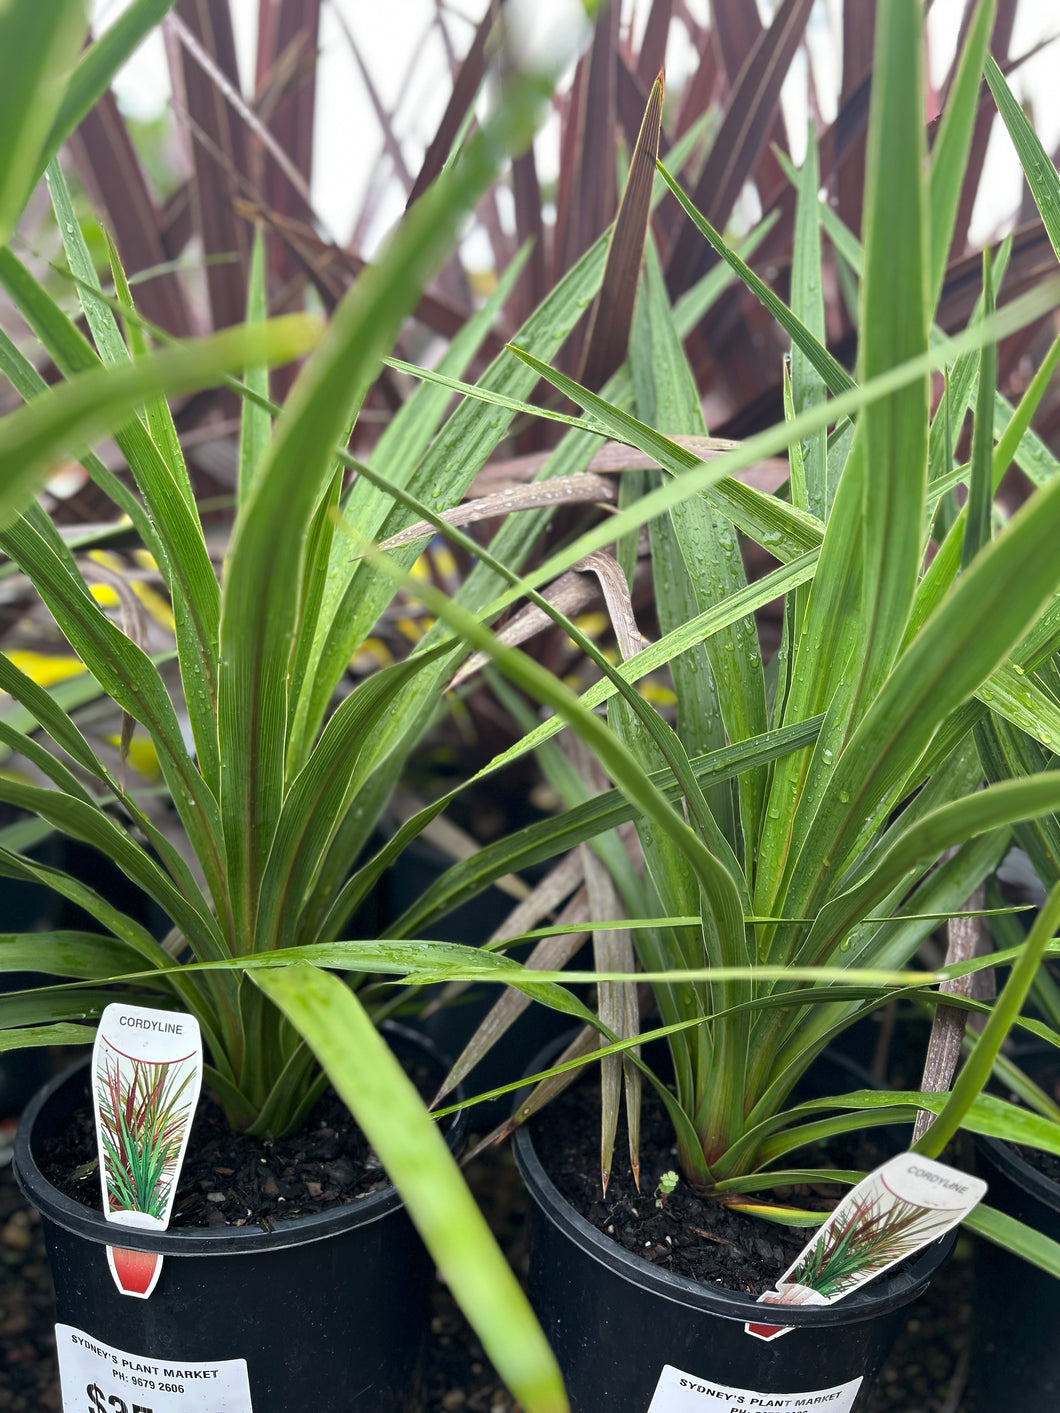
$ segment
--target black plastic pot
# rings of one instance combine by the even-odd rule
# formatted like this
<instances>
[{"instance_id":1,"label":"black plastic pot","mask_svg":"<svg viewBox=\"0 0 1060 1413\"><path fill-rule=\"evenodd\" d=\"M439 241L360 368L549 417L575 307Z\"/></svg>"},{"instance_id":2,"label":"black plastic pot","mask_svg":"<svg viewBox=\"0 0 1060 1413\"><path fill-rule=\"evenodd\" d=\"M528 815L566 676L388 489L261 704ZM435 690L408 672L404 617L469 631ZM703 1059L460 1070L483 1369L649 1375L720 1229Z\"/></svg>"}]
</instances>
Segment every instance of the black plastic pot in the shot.
<instances>
[{"instance_id":1,"label":"black plastic pot","mask_svg":"<svg viewBox=\"0 0 1060 1413\"><path fill-rule=\"evenodd\" d=\"M0 914L5 932L22 933L50 930L62 925L60 918L61 900L44 886L18 878L2 878L0 882ZM37 1090L51 1074L47 1051L40 1049L6 1051L0 1055L0 1120L9 1120L19 1115ZM26 972L8 972L0 976L0 993L15 992L48 983L54 979L43 974ZM63 846L57 837L52 837L35 846L28 855L33 861L54 867L64 866ZM20 817L16 811L0 805L0 825L13 824ZM5 1136L5 1151L10 1152Z\"/></svg>"},{"instance_id":2,"label":"black plastic pot","mask_svg":"<svg viewBox=\"0 0 1060 1413\"><path fill-rule=\"evenodd\" d=\"M59 1130L87 1093L87 1060L45 1087L27 1110L16 1141L15 1172L24 1193L42 1214L61 1323L73 1326L94 1340L148 1360L187 1364L246 1359L254 1411L312 1409L314 1413L419 1413L421 1371L430 1325L431 1263L393 1187L372 1193L346 1206L260 1228L179 1229L157 1234L121 1228L120 1246L164 1254L158 1287L147 1301L120 1295L108 1270L104 1247L115 1239L116 1227L56 1190L41 1174L35 1156L42 1141ZM429 1042L402 1027L388 1031L393 1047L443 1068ZM457 1121L447 1133L454 1150L462 1140L465 1124ZM64 1390L68 1399L83 1390Z\"/></svg>"},{"instance_id":3,"label":"black plastic pot","mask_svg":"<svg viewBox=\"0 0 1060 1413\"><path fill-rule=\"evenodd\" d=\"M1060 1347L1056 1335L1060 1285L1056 1278L989 1241L978 1240L975 1254L976 1322L970 1383L979 1413L1019 1406L1047 1409L1060 1406ZM1055 1241L1060 1241L1060 1186L1030 1165L1009 1145L993 1138L975 1138L979 1174L988 1182L987 1202L994 1207Z\"/></svg>"},{"instance_id":4,"label":"black plastic pot","mask_svg":"<svg viewBox=\"0 0 1060 1413\"><path fill-rule=\"evenodd\" d=\"M590 1225L564 1198L549 1179L533 1146L532 1125L516 1130L513 1141L516 1160L531 1198L529 1296L559 1361L574 1413L647 1413L664 1367L670 1366L709 1386L755 1393L819 1393L863 1379L855 1402L836 1400L824 1406L858 1409L864 1404L871 1381L893 1343L902 1310L925 1290L952 1251L957 1232L949 1232L898 1274L883 1277L833 1307L785 1307L782 1322L794 1331L768 1343L745 1333L744 1323L767 1320L770 1312L748 1295L702 1284L645 1263Z\"/></svg>"}]
</instances>

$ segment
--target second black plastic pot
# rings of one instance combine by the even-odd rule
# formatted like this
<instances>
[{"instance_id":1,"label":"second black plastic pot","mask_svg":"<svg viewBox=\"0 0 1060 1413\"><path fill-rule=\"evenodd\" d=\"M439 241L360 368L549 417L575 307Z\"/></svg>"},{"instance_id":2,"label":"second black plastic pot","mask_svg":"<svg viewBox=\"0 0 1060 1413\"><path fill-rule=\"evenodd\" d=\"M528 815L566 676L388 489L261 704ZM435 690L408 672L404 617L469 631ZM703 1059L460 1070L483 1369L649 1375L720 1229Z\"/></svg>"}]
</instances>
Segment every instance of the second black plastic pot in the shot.
<instances>
[{"instance_id":1,"label":"second black plastic pot","mask_svg":"<svg viewBox=\"0 0 1060 1413\"><path fill-rule=\"evenodd\" d=\"M159 1284L147 1301L119 1294L106 1265L106 1244L115 1240L116 1227L48 1184L36 1163L41 1143L59 1130L87 1095L87 1061L43 1089L26 1112L16 1143L15 1173L26 1195L42 1214L61 1324L72 1326L90 1340L133 1356L132 1362L166 1361L175 1366L246 1359L253 1413L304 1409L319 1413L419 1413L421 1369L429 1333L432 1265L393 1187L388 1187L339 1208L263 1227L180 1229L155 1234L123 1228L119 1245L164 1254ZM395 1049L440 1064L422 1037L397 1027L390 1038ZM449 1128L448 1141L454 1149L462 1139L463 1124ZM136 1391L118 1383L113 1396L128 1399ZM63 1389L68 1401L85 1390Z\"/></svg>"},{"instance_id":2,"label":"second black plastic pot","mask_svg":"<svg viewBox=\"0 0 1060 1413\"><path fill-rule=\"evenodd\" d=\"M1060 1406L1060 1347L1056 1335L1060 1283L1053 1276L989 1241L977 1241L975 1260L975 1329L970 1384L978 1413L1020 1407L1048 1409ZM976 1136L979 1175L989 1183L987 1201L994 1208L1026 1224L1054 1241L1060 1241L1060 1186L1026 1162L1014 1148L998 1140Z\"/></svg>"},{"instance_id":3,"label":"second black plastic pot","mask_svg":"<svg viewBox=\"0 0 1060 1413\"><path fill-rule=\"evenodd\" d=\"M783 1320L793 1331L767 1344L744 1331L745 1322L762 1322L764 1310L751 1296L692 1281L646 1263L601 1233L574 1209L552 1183L535 1150L531 1126L514 1132L515 1156L531 1199L529 1296L560 1363L574 1413L648 1413L666 1365L689 1377L686 1402L659 1404L663 1408L755 1407L753 1395L803 1394L807 1401L759 1402L757 1407L855 1409L863 1408L872 1379L885 1358L897 1330L901 1310L921 1294L950 1255L957 1233L949 1233L896 1274L884 1276L832 1307L786 1307ZM734 1397L707 1401L710 1389L734 1390Z\"/></svg>"}]
</instances>

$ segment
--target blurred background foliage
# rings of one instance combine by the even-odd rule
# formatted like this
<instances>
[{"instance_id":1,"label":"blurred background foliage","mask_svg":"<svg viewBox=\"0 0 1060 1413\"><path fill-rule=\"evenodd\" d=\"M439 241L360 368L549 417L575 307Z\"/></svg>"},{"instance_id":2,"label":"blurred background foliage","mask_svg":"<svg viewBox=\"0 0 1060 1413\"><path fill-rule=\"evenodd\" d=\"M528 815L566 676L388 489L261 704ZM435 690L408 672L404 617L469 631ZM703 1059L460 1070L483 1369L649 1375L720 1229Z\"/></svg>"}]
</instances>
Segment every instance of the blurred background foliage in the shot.
<instances>
[{"instance_id":1,"label":"blurred background foliage","mask_svg":"<svg viewBox=\"0 0 1060 1413\"><path fill-rule=\"evenodd\" d=\"M592 27L577 5L398 0L378 16L338 0L179 0L115 88L84 119L68 147L83 227L102 277L108 278L103 224L115 241L143 315L173 335L201 334L242 320L254 223L266 230L269 311L334 307L405 205L414 203L488 105L496 19L505 22L510 60L548 40L550 24L583 26L582 55L561 81L546 129L483 199L456 253L421 300L395 352L431 365L516 258L526 262L467 378L471 380L614 218L625 171L657 71L667 69L659 156L681 144L680 177L701 212L741 247L752 268L787 299L795 206L788 161L801 161L807 120L818 135L823 198L850 230L860 231L875 0L638 0L600 4ZM685 342L712 436L738 439L782 420L783 333L744 285L733 277ZM1013 235L1001 304L1038 281L1054 257L1033 201L998 170L990 133L999 120L985 84L937 321L947 333L965 326L980 289L979 245ZM50 484L46 504L69 537L99 562L98 596L127 594L115 581L130 583L161 649L169 630L155 570L120 527L102 523L113 513L79 467L72 466ZM223 388L179 400L174 414L218 566L223 558L237 470L238 408ZM1049 5L1035 0L1000 0L990 49L1011 84L1050 58ZM705 276L716 258L672 197L656 207L651 225L674 301ZM0 627L9 650L41 656L39 670L54 680L62 646L15 574L0 582ZM559 429L528 417L517 421L469 495L517 487L533 475ZM973 6L963 0L929 0L929 126L943 106ZM823 273L828 344L841 363L854 359L857 281L826 238ZM78 301L68 276L48 267L61 258L43 190L29 205L16 245L72 315ZM513 722L486 688L473 684L455 706L458 736L484 760L514 734ZM408 651L427 625L416 603L405 598L351 662L351 680ZM1000 351L999 388L1016 402L1038 365L1052 322L1046 318L1006 340ZM361 457L412 391L406 375L385 367L367 400L351 449ZM535 653L552 669L577 674L583 667L570 640L551 628L536 640ZM419 567L449 592L469 565L461 553L435 545ZM579 621L607 642L611 629L601 588L586 574ZM1060 450L1060 387L1044 398L1035 425L1043 440ZM562 352L558 365L593 385L584 361L587 317ZM626 269L602 293L600 304L631 312L637 282ZM568 506L550 522L549 547L596 511ZM1028 485L1013 467L996 503L1002 516L1023 500ZM637 617L653 633L650 578L645 571L633 584ZM775 461L750 473L764 489L778 489L787 464ZM779 642L779 618L766 607L759 619L766 653ZM752 578L772 564L761 547L745 546ZM114 21L122 6L99 0L95 29ZM280 398L294 375L290 369L272 374ZM436 746L426 766L445 770L447 750ZM3 307L0 323L17 332L18 316ZM497 522L485 519L471 531L486 539ZM122 458L110 444L103 459L120 471ZM531 401L557 402L543 385Z\"/></svg>"}]
</instances>

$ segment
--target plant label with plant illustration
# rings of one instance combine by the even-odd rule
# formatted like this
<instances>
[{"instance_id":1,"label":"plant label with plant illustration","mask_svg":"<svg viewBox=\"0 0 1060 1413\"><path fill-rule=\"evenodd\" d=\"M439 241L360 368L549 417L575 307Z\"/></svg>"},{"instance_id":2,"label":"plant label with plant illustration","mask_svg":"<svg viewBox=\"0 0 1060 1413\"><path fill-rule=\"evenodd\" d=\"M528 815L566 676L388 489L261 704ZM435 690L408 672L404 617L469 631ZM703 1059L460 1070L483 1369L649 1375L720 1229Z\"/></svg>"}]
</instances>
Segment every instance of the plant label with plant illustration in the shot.
<instances>
[{"instance_id":1,"label":"plant label with plant illustration","mask_svg":"<svg viewBox=\"0 0 1060 1413\"><path fill-rule=\"evenodd\" d=\"M199 1023L189 1014L114 1003L104 1009L96 1036L91 1072L104 1211L107 1222L159 1232L167 1228L201 1085L203 1061ZM152 1294L161 1272L162 1255L108 1246L107 1261L119 1291L144 1300Z\"/></svg>"},{"instance_id":2,"label":"plant label with plant illustration","mask_svg":"<svg viewBox=\"0 0 1060 1413\"><path fill-rule=\"evenodd\" d=\"M134 1355L110 1346L76 1328L62 1323L56 1325L56 1341L60 1372L63 1413L253 1413L246 1359L236 1359L208 1363Z\"/></svg>"},{"instance_id":3,"label":"plant label with plant illustration","mask_svg":"<svg viewBox=\"0 0 1060 1413\"><path fill-rule=\"evenodd\" d=\"M759 1302L771 1305L830 1305L840 1300L943 1235L968 1215L986 1194L986 1182L916 1153L904 1153L888 1161L857 1184L843 1199L771 1291L759 1296ZM744 1330L755 1337L769 1341L790 1332L793 1326L748 1322Z\"/></svg>"},{"instance_id":4,"label":"plant label with plant illustration","mask_svg":"<svg viewBox=\"0 0 1060 1413\"><path fill-rule=\"evenodd\" d=\"M843 1384L829 1388L796 1392L764 1392L732 1387L689 1374L673 1366L665 1365L647 1413L718 1413L722 1410L740 1410L744 1413L809 1413L850 1413L863 1381L861 1376Z\"/></svg>"}]
</instances>

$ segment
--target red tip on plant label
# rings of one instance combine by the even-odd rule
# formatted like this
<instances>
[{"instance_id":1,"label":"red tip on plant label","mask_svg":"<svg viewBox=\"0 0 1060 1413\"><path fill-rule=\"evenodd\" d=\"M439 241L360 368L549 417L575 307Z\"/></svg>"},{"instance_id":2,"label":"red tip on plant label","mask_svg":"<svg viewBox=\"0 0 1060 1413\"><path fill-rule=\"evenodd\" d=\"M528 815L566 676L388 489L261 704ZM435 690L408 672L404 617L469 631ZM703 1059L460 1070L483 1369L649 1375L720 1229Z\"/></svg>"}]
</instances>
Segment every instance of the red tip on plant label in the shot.
<instances>
[{"instance_id":1,"label":"red tip on plant label","mask_svg":"<svg viewBox=\"0 0 1060 1413\"><path fill-rule=\"evenodd\" d=\"M125 1294L146 1299L151 1294L160 1272L162 1258L159 1254L123 1248L107 1247L108 1262L118 1288Z\"/></svg>"},{"instance_id":2,"label":"red tip on plant label","mask_svg":"<svg viewBox=\"0 0 1060 1413\"><path fill-rule=\"evenodd\" d=\"M767 1342L774 1340L792 1331L793 1326L780 1326L748 1322L744 1325L746 1333Z\"/></svg>"}]
</instances>

